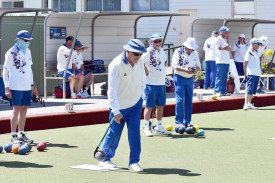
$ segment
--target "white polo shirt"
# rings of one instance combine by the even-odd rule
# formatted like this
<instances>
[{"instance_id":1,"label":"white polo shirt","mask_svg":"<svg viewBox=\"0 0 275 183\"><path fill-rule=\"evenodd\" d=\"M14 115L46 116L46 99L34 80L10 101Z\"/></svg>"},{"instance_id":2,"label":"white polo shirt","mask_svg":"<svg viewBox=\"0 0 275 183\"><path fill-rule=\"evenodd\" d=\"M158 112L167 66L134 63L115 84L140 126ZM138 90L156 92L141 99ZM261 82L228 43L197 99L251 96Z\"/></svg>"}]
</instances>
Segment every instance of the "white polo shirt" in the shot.
<instances>
[{"instance_id":1,"label":"white polo shirt","mask_svg":"<svg viewBox=\"0 0 275 183\"><path fill-rule=\"evenodd\" d=\"M248 61L247 68L247 75L251 75L260 76L261 74L260 59L257 52L251 47L249 47L249 48L245 55L245 61Z\"/></svg>"},{"instance_id":2,"label":"white polo shirt","mask_svg":"<svg viewBox=\"0 0 275 183\"><path fill-rule=\"evenodd\" d=\"M30 50L27 48L24 54L20 49L19 51L19 49L16 44L6 52L5 57L5 61L3 66L4 72L3 78L5 87L9 87L10 90L26 91L31 90L31 86L33 83L33 73L31 67L32 63L33 64ZM7 72L8 70L9 76L8 77L6 70Z\"/></svg>"},{"instance_id":3,"label":"white polo shirt","mask_svg":"<svg viewBox=\"0 0 275 183\"><path fill-rule=\"evenodd\" d=\"M57 68L58 72L63 71L65 70L66 66L70 51L70 50L65 44L61 46L60 46L57 53ZM68 69L72 69L72 61L76 54L77 54L75 50L73 50L70 62L68 66Z\"/></svg>"},{"instance_id":4,"label":"white polo shirt","mask_svg":"<svg viewBox=\"0 0 275 183\"><path fill-rule=\"evenodd\" d=\"M177 67L187 68L190 67L200 67L201 69L201 65L197 51L193 50L189 56L184 50L184 47L180 47L182 48L179 48L174 52L172 60L172 67L174 71L174 75L175 74L179 75L185 78L190 78L194 75L193 74L189 74L185 72L176 70Z\"/></svg>"},{"instance_id":5,"label":"white polo shirt","mask_svg":"<svg viewBox=\"0 0 275 183\"><path fill-rule=\"evenodd\" d=\"M244 58L245 54L247 51L249 47L247 43L246 45L245 41L244 44L241 44L239 41L237 42L233 45L232 50L233 51L235 52L234 57L234 61L237 62L243 63L244 62Z\"/></svg>"},{"instance_id":6,"label":"white polo shirt","mask_svg":"<svg viewBox=\"0 0 275 183\"><path fill-rule=\"evenodd\" d=\"M205 61L215 61L216 59L216 39L218 39L214 36L212 36L206 40L204 44L203 50L205 51Z\"/></svg>"},{"instance_id":7,"label":"white polo shirt","mask_svg":"<svg viewBox=\"0 0 275 183\"><path fill-rule=\"evenodd\" d=\"M219 47L225 48L228 45L227 40L220 35L219 35L216 40L216 64L229 64L230 62L230 52L226 50L219 50Z\"/></svg>"},{"instance_id":8,"label":"white polo shirt","mask_svg":"<svg viewBox=\"0 0 275 183\"><path fill-rule=\"evenodd\" d=\"M140 98L144 96L144 90L146 86L146 78L145 74L144 63L141 59L132 67L126 58L125 53L127 52L123 52L123 53L114 58L108 67L108 98L109 106L112 110L112 112L115 116L121 112L118 110L129 108L135 105L140 99Z\"/></svg>"},{"instance_id":9,"label":"white polo shirt","mask_svg":"<svg viewBox=\"0 0 275 183\"><path fill-rule=\"evenodd\" d=\"M81 65L83 64L83 58L82 53L78 53L80 54L76 54L74 57L72 62L75 64L77 69L81 69Z\"/></svg>"},{"instance_id":10,"label":"white polo shirt","mask_svg":"<svg viewBox=\"0 0 275 183\"><path fill-rule=\"evenodd\" d=\"M167 59L167 57L163 49L161 47L159 50L155 50L153 46L151 45L148 49L147 47L147 52L143 54L141 58L145 64L146 67L149 72L149 75L146 76L146 84L151 85L165 85L166 70L165 66L165 62Z\"/></svg>"}]
</instances>

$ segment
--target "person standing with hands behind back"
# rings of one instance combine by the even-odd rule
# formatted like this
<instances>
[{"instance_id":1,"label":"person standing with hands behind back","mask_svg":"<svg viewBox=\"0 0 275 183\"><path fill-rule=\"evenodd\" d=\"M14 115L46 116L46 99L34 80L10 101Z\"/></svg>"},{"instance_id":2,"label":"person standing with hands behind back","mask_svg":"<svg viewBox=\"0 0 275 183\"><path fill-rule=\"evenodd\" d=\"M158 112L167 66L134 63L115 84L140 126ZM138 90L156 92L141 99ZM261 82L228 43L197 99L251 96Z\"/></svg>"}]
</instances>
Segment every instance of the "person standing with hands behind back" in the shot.
<instances>
[{"instance_id":1,"label":"person standing with hands behind back","mask_svg":"<svg viewBox=\"0 0 275 183\"><path fill-rule=\"evenodd\" d=\"M250 47L246 53L245 56L244 67L245 79L247 82L246 92L245 99L245 103L243 107L244 110L251 109L258 109L251 103L253 95L256 94L257 88L259 81L261 73L260 61L260 57L258 55L257 51L262 44L262 42L257 38L252 38L250 42Z\"/></svg>"},{"instance_id":2,"label":"person standing with hands behind back","mask_svg":"<svg viewBox=\"0 0 275 183\"><path fill-rule=\"evenodd\" d=\"M219 31L220 33L221 34L217 37L216 44L216 57L217 71L215 83L215 92L213 92L219 96L219 97L224 96L229 96L230 94L226 92L227 75L228 75L230 60L230 55L231 49L229 45L229 30L231 29L225 26L222 26Z\"/></svg>"},{"instance_id":3,"label":"person standing with hands behind back","mask_svg":"<svg viewBox=\"0 0 275 183\"><path fill-rule=\"evenodd\" d=\"M5 62L3 68L3 76L5 88L5 93L8 98L10 98L10 105L13 106L13 110L11 118L11 143L15 144L22 143L33 143L33 140L27 138L24 131L28 106L32 105L31 104L31 96L34 91L33 73L31 67L32 63L33 64L30 50L28 49L30 42L32 39L29 32L25 30L20 30L17 34L16 42L13 47L8 50L5 55ZM15 133L18 126L18 135Z\"/></svg>"}]
</instances>

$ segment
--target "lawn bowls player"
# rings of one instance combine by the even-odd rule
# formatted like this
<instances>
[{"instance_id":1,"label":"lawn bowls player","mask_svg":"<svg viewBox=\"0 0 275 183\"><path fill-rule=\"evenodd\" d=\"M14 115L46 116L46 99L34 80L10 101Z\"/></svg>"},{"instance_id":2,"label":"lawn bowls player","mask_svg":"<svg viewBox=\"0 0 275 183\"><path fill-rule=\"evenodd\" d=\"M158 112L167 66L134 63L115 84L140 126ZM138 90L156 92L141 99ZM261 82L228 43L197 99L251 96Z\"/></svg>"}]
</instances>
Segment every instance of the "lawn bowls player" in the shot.
<instances>
[{"instance_id":1,"label":"lawn bowls player","mask_svg":"<svg viewBox=\"0 0 275 183\"><path fill-rule=\"evenodd\" d=\"M235 43L234 44L232 48L232 55L234 58L234 60L237 70L239 76L243 76L244 74L243 65L244 61L244 57L249 47L247 43L245 41L245 36L244 34L240 34L238 38L238 41Z\"/></svg>"},{"instance_id":2,"label":"lawn bowls player","mask_svg":"<svg viewBox=\"0 0 275 183\"><path fill-rule=\"evenodd\" d=\"M31 67L33 63L30 50L28 49L30 42L32 39L29 32L25 30L22 30L17 33L16 44L8 50L5 55L5 60L3 68L3 76L5 88L5 92L6 96L10 99L10 105L13 106L13 110L11 118L11 143L15 144L22 143L33 143L33 140L27 138L24 132L25 127L27 110L31 103L31 96L34 91L34 85L32 68ZM15 133L18 126L18 135Z\"/></svg>"},{"instance_id":3,"label":"lawn bowls player","mask_svg":"<svg viewBox=\"0 0 275 183\"><path fill-rule=\"evenodd\" d=\"M221 34L217 37L216 44L216 57L217 71L215 83L215 92L213 92L219 96L219 97L224 96L229 96L230 94L226 92L227 75L228 75L230 60L230 55L231 49L229 45L229 30L231 29L225 26L222 26L219 31L220 33Z\"/></svg>"},{"instance_id":4,"label":"lawn bowls player","mask_svg":"<svg viewBox=\"0 0 275 183\"><path fill-rule=\"evenodd\" d=\"M127 123L128 131L128 137L130 148L130 156L129 169L136 172L143 171L143 170L138 163L140 159L141 148L140 125L140 121L142 109L143 98L145 97L144 90L146 86L146 80L144 64L140 58L142 54L146 52L143 43L137 39L131 39L128 44L123 46L126 51L114 58L108 68L108 98L110 110L110 122L113 117L115 121L111 127L109 132L106 137L102 150L106 155L104 160L99 162L99 166L112 168L117 167L111 160L114 156L119 143L122 131L120 126ZM119 124L122 117L125 123ZM111 144L117 134L117 137L112 145ZM110 146L110 148L107 155L106 152Z\"/></svg>"},{"instance_id":5,"label":"lawn bowls player","mask_svg":"<svg viewBox=\"0 0 275 183\"><path fill-rule=\"evenodd\" d=\"M204 44L203 50L205 53L205 76L204 85L204 89L214 89L215 84L216 72L217 68L216 67L216 39L218 35L219 35L217 31L213 31L211 37L206 40Z\"/></svg>"},{"instance_id":6,"label":"lawn bowls player","mask_svg":"<svg viewBox=\"0 0 275 183\"><path fill-rule=\"evenodd\" d=\"M144 112L145 125L143 131L143 135L149 137L153 136L151 129L151 123L150 118L152 111L152 109L156 107L156 117L157 119L156 126L154 129L154 135L168 135L172 133L163 128L162 124L163 110L166 103L166 88L165 84L166 70L165 66L167 61L167 57L164 51L161 47L162 45L163 37L158 33L154 33L151 37L151 44L146 53L142 55L142 59L145 64L145 68L148 72L146 79L146 87L145 91L146 99L146 104Z\"/></svg>"},{"instance_id":7,"label":"lawn bowls player","mask_svg":"<svg viewBox=\"0 0 275 183\"><path fill-rule=\"evenodd\" d=\"M83 63L83 56L81 51L80 53L78 53L74 56L72 66L72 73L75 75L81 74L85 77L83 78L88 80L88 81L84 90L83 91L83 86L81 87L80 92L81 93L83 97L88 98L92 97L88 94L88 90L93 81L94 77L92 75L85 71ZM88 47L83 47L83 46L81 42L77 40L75 43L74 48L74 50L79 51L77 50L81 50L83 51L88 50Z\"/></svg>"},{"instance_id":8,"label":"lawn bowls player","mask_svg":"<svg viewBox=\"0 0 275 183\"><path fill-rule=\"evenodd\" d=\"M244 64L245 80L247 80L247 85L245 99L245 103L243 107L244 110L251 109L258 109L251 103L253 95L257 93L256 92L260 77L261 73L260 61L260 57L258 55L257 51L260 46L261 46L262 42L257 38L252 38L250 42L250 47L246 53L245 55Z\"/></svg>"},{"instance_id":9,"label":"lawn bowls player","mask_svg":"<svg viewBox=\"0 0 275 183\"><path fill-rule=\"evenodd\" d=\"M183 46L175 51L173 55L172 62L172 67L174 71L174 78L176 98L175 120L175 124L184 125L189 128L191 122L192 112L193 87L194 82L193 77L195 71L199 71L201 67L199 56L196 50L198 47L196 43L195 38L189 38L183 43Z\"/></svg>"}]
</instances>

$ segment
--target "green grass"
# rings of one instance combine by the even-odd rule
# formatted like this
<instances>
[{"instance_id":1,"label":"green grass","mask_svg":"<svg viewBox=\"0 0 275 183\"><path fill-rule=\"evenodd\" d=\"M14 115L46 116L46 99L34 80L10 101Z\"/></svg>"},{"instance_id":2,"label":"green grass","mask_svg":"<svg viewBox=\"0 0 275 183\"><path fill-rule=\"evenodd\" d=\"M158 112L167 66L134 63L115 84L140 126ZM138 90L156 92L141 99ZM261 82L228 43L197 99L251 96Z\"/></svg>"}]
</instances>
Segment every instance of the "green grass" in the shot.
<instances>
[{"instance_id":1,"label":"green grass","mask_svg":"<svg viewBox=\"0 0 275 183\"><path fill-rule=\"evenodd\" d=\"M13 182L28 183L32 182L63 183L77 182L78 183L88 182L121 183L127 182L148 183L154 182L159 183L177 183L190 182L194 183L198 182L213 183L256 183L261 182L268 183L274 182L275 162L275 140L268 140L275 137L275 106L270 106L251 111L236 110L232 111L197 114L193 115L192 123L198 125L205 130L206 134L203 138L192 135L181 135L174 133L168 137L157 137L147 138L142 136L142 151L140 165L145 169L143 173L133 173L127 170L129 158L129 147L127 137L127 128L125 128L113 162L124 169L116 171L106 172L74 169L68 168L71 166L86 164L96 164L97 162L93 158L93 152L106 128L107 124L28 132L28 136L32 138L37 142L42 141L48 142L48 148L46 152L39 152L33 147L32 152L24 156L16 155L9 153L0 153L0 182L6 183ZM2 134L0 137L0 142L2 146L9 141L10 134ZM167 124L174 124L174 117L164 118L164 126ZM142 121L141 130L143 125Z\"/></svg>"}]
</instances>

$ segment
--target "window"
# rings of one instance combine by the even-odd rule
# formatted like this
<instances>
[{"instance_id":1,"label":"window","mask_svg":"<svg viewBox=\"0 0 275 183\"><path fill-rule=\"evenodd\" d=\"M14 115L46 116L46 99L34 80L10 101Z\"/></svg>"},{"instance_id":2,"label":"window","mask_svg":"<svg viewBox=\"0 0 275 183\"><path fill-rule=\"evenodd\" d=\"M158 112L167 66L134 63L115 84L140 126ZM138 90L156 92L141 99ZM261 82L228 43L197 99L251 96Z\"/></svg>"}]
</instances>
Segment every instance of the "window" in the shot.
<instances>
[{"instance_id":1,"label":"window","mask_svg":"<svg viewBox=\"0 0 275 183\"><path fill-rule=\"evenodd\" d=\"M24 8L24 1L2 1L2 7L7 8Z\"/></svg>"},{"instance_id":2,"label":"window","mask_svg":"<svg viewBox=\"0 0 275 183\"><path fill-rule=\"evenodd\" d=\"M86 11L121 11L121 0L86 0Z\"/></svg>"},{"instance_id":3,"label":"window","mask_svg":"<svg viewBox=\"0 0 275 183\"><path fill-rule=\"evenodd\" d=\"M76 10L76 0L53 0L53 8L58 10L60 12L75 12Z\"/></svg>"},{"instance_id":4,"label":"window","mask_svg":"<svg viewBox=\"0 0 275 183\"><path fill-rule=\"evenodd\" d=\"M169 0L132 0L132 11L169 11Z\"/></svg>"}]
</instances>

